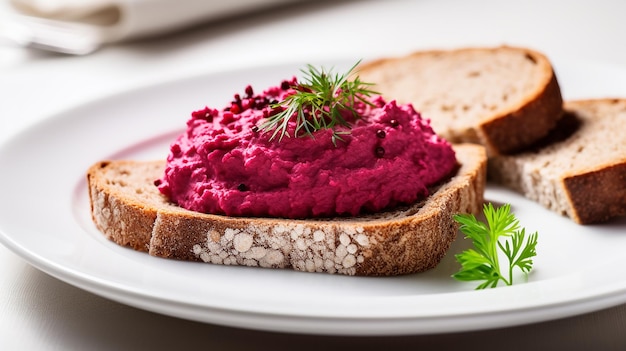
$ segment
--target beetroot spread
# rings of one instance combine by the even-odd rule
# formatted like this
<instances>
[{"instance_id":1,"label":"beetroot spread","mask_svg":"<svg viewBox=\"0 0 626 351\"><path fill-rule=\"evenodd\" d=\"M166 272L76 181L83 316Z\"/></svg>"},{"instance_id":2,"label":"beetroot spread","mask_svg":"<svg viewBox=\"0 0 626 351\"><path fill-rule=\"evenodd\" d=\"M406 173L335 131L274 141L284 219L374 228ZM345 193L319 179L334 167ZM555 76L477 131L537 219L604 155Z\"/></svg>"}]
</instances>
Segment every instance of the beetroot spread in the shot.
<instances>
[{"instance_id":1,"label":"beetroot spread","mask_svg":"<svg viewBox=\"0 0 626 351\"><path fill-rule=\"evenodd\" d=\"M400 106L394 101L385 102L381 96L367 98L373 105L359 102L352 106L360 118L352 120L351 129L345 129L346 134L340 134L341 140L333 140L333 130L327 129L317 130L313 136L294 137L294 125L288 126L289 136L272 138L272 131L260 131L257 126L272 112L272 101L279 101L292 92L295 78L255 96L249 86L244 96L235 95L235 100L224 110L207 108L193 113L187 124L187 129L171 146L164 177L158 183L159 190L180 206L193 211L232 216L265 216L291 218L302 218L351 215L374 212L404 204L410 204L428 195L427 187L445 179L456 167L455 154L449 143L439 137L433 132L428 120L422 119L410 104Z\"/></svg>"}]
</instances>

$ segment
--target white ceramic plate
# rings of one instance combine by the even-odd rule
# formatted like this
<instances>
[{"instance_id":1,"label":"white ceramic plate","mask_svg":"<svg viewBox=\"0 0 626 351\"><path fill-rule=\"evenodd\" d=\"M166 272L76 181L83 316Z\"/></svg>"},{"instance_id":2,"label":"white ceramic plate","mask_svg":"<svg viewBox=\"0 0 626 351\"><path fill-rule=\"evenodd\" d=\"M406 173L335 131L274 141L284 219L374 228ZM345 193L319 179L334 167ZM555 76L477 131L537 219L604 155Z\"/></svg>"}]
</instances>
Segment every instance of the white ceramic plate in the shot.
<instances>
[{"instance_id":1,"label":"white ceramic plate","mask_svg":"<svg viewBox=\"0 0 626 351\"><path fill-rule=\"evenodd\" d=\"M89 165L101 159L114 158L148 159L165 157L169 143L182 129L191 111L206 106L222 106L249 83L259 90L298 73L303 64L295 64L192 77L127 92L85 104L52 117L18 135L0 148L0 241L32 265L64 281L107 298L148 310L188 319L231 326L286 332L367 335L414 334L472 330L530 323L588 312L626 302L626 268L622 257L626 242L626 219L621 219L602 225L580 226L506 190L489 185L486 195L488 202L509 203L527 230L539 231L538 255L535 261L535 269L526 283L475 292L473 283L460 283L449 277L459 268L452 255L467 247L465 241L457 240L446 257L436 269L422 274L387 278L354 277L173 261L150 256L120 247L104 239L91 222L84 174ZM566 98L613 96L626 96L626 71L599 65L556 61L557 72Z\"/></svg>"}]
</instances>

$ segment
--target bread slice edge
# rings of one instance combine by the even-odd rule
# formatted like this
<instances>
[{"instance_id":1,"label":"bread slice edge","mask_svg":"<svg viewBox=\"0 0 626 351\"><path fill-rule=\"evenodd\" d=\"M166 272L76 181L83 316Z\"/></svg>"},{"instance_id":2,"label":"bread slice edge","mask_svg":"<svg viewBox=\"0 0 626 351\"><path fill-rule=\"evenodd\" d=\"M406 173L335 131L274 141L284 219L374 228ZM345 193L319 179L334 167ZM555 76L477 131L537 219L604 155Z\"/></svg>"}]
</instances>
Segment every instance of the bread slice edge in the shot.
<instances>
[{"instance_id":1,"label":"bread slice edge","mask_svg":"<svg viewBox=\"0 0 626 351\"><path fill-rule=\"evenodd\" d=\"M626 216L626 152L614 135L607 135L620 133L618 126L621 121L617 116L626 117L626 98L597 98L565 101L566 117L561 120L559 125L548 138L532 148L518 154L494 156L489 159L488 168L489 179L507 187L540 204L550 210L570 218L578 224L590 224L606 222L613 218ZM573 153L580 159L589 159L588 163L571 168L559 166L558 172L554 172L548 168L548 164L570 162ZM602 160L597 154L587 153L588 149L604 153ZM600 123L608 125L601 134L594 125L604 127ZM599 119L618 118L615 123Z\"/></svg>"},{"instance_id":2,"label":"bread slice edge","mask_svg":"<svg viewBox=\"0 0 626 351\"><path fill-rule=\"evenodd\" d=\"M293 220L274 218L254 218L221 216L188 211L170 203L156 189L151 181L161 176L164 161L101 161L89 168L87 175L92 218L97 228L111 241L154 256L189 261L198 261L216 264L254 266L270 268L287 268L301 271L373 276L388 276L421 272L435 267L445 255L457 235L458 225L453 219L453 215L459 213L478 213L482 208L486 177L487 156L484 147L470 144L454 145L460 165L458 172L421 203L405 208L373 215L347 218ZM148 169L141 178L142 185L132 188L132 171L140 167ZM112 169L131 178L127 179L111 178L109 173Z\"/></svg>"},{"instance_id":3,"label":"bread slice edge","mask_svg":"<svg viewBox=\"0 0 626 351\"><path fill-rule=\"evenodd\" d=\"M466 53L476 52L491 55L500 52L511 52L524 55L537 66L538 70L542 71L542 79L535 84L533 90L528 92L523 99L507 102L506 108L500 109L476 121L466 130L457 129L453 128L454 132L449 134L442 130L437 131L445 138L453 142L462 143L479 143L485 146L490 154L510 154L520 150L548 134L563 114L563 100L559 83L551 62L548 57L539 51L524 47L501 45L490 47L469 47L450 49L437 49L416 51L402 56L395 57L379 58L360 64L357 68L357 73L368 76L368 71L384 70L391 66L411 65L411 60L417 60L425 56L440 56L457 57L461 60ZM411 89L420 89L420 82L415 82L414 87L406 87L405 92ZM400 95L394 96L404 103L411 102ZM415 109L422 112L420 106L416 104ZM419 69L427 71L428 67L423 67Z\"/></svg>"}]
</instances>

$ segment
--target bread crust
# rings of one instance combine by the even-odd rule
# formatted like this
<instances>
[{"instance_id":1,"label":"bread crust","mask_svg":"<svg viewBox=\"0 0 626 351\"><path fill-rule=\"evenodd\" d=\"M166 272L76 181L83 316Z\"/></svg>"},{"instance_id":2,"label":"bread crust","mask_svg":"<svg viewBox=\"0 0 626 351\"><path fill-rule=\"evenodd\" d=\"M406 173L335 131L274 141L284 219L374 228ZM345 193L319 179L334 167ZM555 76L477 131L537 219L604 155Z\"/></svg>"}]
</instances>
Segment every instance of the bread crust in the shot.
<instances>
[{"instance_id":1,"label":"bread crust","mask_svg":"<svg viewBox=\"0 0 626 351\"><path fill-rule=\"evenodd\" d=\"M481 141L494 154L510 154L520 151L544 137L554 128L563 114L563 102L560 87L553 70L545 73L549 81L545 84L539 84L538 89L534 94L530 95L516 107L513 107L508 111L484 120L479 124Z\"/></svg>"},{"instance_id":2,"label":"bread crust","mask_svg":"<svg viewBox=\"0 0 626 351\"><path fill-rule=\"evenodd\" d=\"M526 48L506 46L482 48L478 47L449 50L434 50L418 51L402 57L384 58L366 62L358 67L358 73L364 81L370 81L377 84L373 87L385 96L392 97L403 103L412 103L423 116L432 120L436 131L446 139L456 143L479 143L485 146L490 154L510 154L521 150L548 134L563 114L563 101L559 84L551 63L547 57L540 52ZM461 70L438 71L436 78L427 72L432 69L432 60L458 61L458 66L472 66L480 59L486 72L495 64L497 55L513 55L526 58L538 71L539 78L517 98L504 99L493 111L485 111L468 125L462 125L450 119L447 113L440 111L446 109L457 103L450 98L447 91L442 92L432 88L434 83L426 81L435 78L440 81L449 80L455 82L462 89L469 84L476 89L488 90L494 87L493 77L477 71L475 75ZM518 77L501 77L499 84L511 84L510 80L523 78L520 73L509 72ZM471 105L478 106L482 101L473 101ZM402 75L400 83L395 79ZM425 101L432 101L432 106ZM443 125L447 128L437 128Z\"/></svg>"},{"instance_id":3,"label":"bread crust","mask_svg":"<svg viewBox=\"0 0 626 351\"><path fill-rule=\"evenodd\" d=\"M573 218L576 222L584 224L603 222L615 217L626 216L626 160L610 165L605 165L596 170L569 176L563 177L563 185L567 192L569 201L573 209Z\"/></svg>"},{"instance_id":4,"label":"bread crust","mask_svg":"<svg viewBox=\"0 0 626 351\"><path fill-rule=\"evenodd\" d=\"M351 275L386 276L421 272L435 267L446 253L450 245L457 235L458 226L451 216L457 213L477 213L481 211L486 178L486 152L483 146L466 144L454 146L460 165L458 172L421 203L406 208L360 217L302 220L266 218L229 217L187 211L168 202L151 183L161 175L165 162L107 161L95 163L87 172L92 218L97 228L108 238L116 243L160 257L220 264L256 266L272 268L289 268L301 271L335 273Z\"/></svg>"}]
</instances>

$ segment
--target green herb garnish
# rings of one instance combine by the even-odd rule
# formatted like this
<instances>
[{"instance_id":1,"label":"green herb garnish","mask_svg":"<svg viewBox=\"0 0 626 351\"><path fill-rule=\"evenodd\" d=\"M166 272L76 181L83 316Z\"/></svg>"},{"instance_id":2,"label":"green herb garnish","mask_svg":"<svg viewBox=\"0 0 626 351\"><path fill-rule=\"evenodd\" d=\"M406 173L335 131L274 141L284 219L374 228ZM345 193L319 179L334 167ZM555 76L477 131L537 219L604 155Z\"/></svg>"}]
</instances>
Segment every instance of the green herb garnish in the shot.
<instances>
[{"instance_id":1,"label":"green herb garnish","mask_svg":"<svg viewBox=\"0 0 626 351\"><path fill-rule=\"evenodd\" d=\"M296 137L307 135L312 137L314 132L323 129L333 129L333 144L343 133L348 135L349 131L338 131L334 129L339 125L350 129L350 123L345 119L343 114L347 112L352 114L355 119L359 117L357 111L353 107L357 101L372 105L365 97L378 93L369 89L372 84L360 81L359 77L349 80L359 60L346 74L333 74L331 70L327 72L322 68L321 70L309 65L307 70L301 70L304 74L304 80L292 87L296 92L288 96L282 101L270 106L281 111L268 117L260 126L260 130L267 131L274 130L271 139L278 135L280 140L285 136L290 136L287 130L290 120L295 118L296 126L294 133Z\"/></svg>"},{"instance_id":2,"label":"green herb garnish","mask_svg":"<svg viewBox=\"0 0 626 351\"><path fill-rule=\"evenodd\" d=\"M510 205L506 204L496 209L490 203L484 206L483 210L487 223L480 222L472 215L465 214L455 215L454 220L461 224L460 230L473 242L475 249L469 249L455 256L457 260L462 266L461 270L453 275L455 279L463 281L485 281L475 288L477 289L492 288L496 287L499 281L503 281L506 285L513 285L513 271L516 266L526 275L532 268L532 257L536 256L537 232L526 237L525 229L520 227L519 222L510 211ZM506 258L508 265L508 271L502 274L499 257L500 253Z\"/></svg>"}]
</instances>

